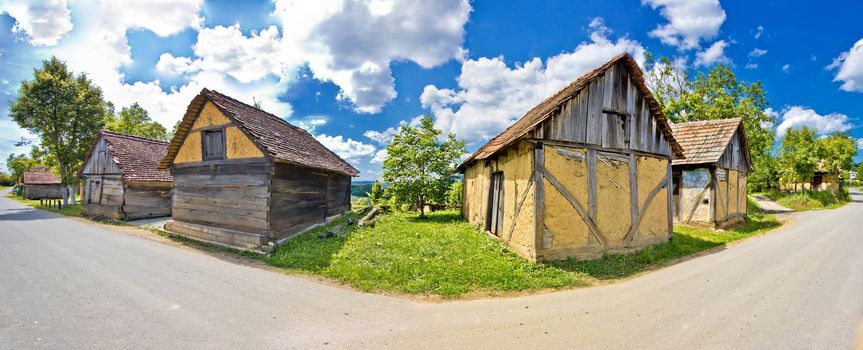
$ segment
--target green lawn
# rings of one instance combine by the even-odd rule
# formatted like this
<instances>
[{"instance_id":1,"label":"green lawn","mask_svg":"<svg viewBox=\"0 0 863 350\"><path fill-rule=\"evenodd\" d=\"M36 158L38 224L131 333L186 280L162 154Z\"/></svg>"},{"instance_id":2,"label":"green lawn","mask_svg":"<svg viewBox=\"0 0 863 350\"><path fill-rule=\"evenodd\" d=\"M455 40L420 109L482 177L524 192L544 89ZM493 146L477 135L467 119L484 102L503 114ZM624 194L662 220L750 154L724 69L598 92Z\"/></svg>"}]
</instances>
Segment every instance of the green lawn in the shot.
<instances>
[{"instance_id":1,"label":"green lawn","mask_svg":"<svg viewBox=\"0 0 863 350\"><path fill-rule=\"evenodd\" d=\"M818 191L808 191L803 191L787 193L777 191L764 194L779 204L788 208L799 211L803 211L821 209L833 209L841 207L848 203L850 200L847 190L837 193L830 190Z\"/></svg>"},{"instance_id":2,"label":"green lawn","mask_svg":"<svg viewBox=\"0 0 863 350\"><path fill-rule=\"evenodd\" d=\"M67 208L58 209L55 207L49 207L40 205L40 200L27 200L10 192L7 193L7 197L14 199L31 207L35 208L49 211L63 215L70 216L81 216L82 206L79 200L76 205L71 205Z\"/></svg>"},{"instance_id":3,"label":"green lawn","mask_svg":"<svg viewBox=\"0 0 863 350\"><path fill-rule=\"evenodd\" d=\"M290 240L265 259L267 263L293 271L325 276L362 290L372 292L395 292L411 294L433 294L451 298L473 292L496 293L589 285L594 280L614 279L629 276L673 260L744 238L764 233L781 225L772 215L765 215L751 210L751 218L743 225L724 231L718 231L676 226L674 239L667 243L657 245L633 254L610 254L598 259L585 261L569 260L546 263L533 263L516 255L460 218L457 212L449 211L432 213L422 219L413 214L390 214L379 216L376 227L356 228L352 226L333 238L319 239L318 235L336 225L346 225L344 218Z\"/></svg>"}]
</instances>

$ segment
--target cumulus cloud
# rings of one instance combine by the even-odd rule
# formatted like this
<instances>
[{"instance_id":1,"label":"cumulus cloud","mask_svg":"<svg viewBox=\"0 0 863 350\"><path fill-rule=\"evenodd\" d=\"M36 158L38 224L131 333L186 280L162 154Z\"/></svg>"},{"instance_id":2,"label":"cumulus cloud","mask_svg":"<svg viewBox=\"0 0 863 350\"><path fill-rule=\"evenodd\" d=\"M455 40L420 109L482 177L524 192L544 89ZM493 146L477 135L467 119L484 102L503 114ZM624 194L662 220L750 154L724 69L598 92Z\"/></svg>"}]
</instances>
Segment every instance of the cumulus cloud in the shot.
<instances>
[{"instance_id":1,"label":"cumulus cloud","mask_svg":"<svg viewBox=\"0 0 863 350\"><path fill-rule=\"evenodd\" d=\"M344 159L349 161L353 161L359 158L372 155L376 149L374 146L350 139L350 138L345 139L342 135L334 136L329 136L325 134L315 136L317 140L326 147Z\"/></svg>"},{"instance_id":2,"label":"cumulus cloud","mask_svg":"<svg viewBox=\"0 0 863 350\"><path fill-rule=\"evenodd\" d=\"M779 138L784 137L788 129L792 129L801 128L805 126L815 130L819 135L823 135L838 132L842 132L850 130L853 126L850 122L847 115L839 113L833 113L821 115L812 109L800 106L792 106L784 110L781 115L781 121L776 130L776 134ZM772 109L768 109L766 113L776 113Z\"/></svg>"},{"instance_id":3,"label":"cumulus cloud","mask_svg":"<svg viewBox=\"0 0 863 350\"><path fill-rule=\"evenodd\" d=\"M859 149L863 150L863 138L859 139L857 139L857 145L858 149Z\"/></svg>"},{"instance_id":4,"label":"cumulus cloud","mask_svg":"<svg viewBox=\"0 0 863 350\"><path fill-rule=\"evenodd\" d=\"M383 131L367 130L363 135L368 138L382 145L386 145L392 140L393 136L397 131L394 127L390 127Z\"/></svg>"},{"instance_id":5,"label":"cumulus cloud","mask_svg":"<svg viewBox=\"0 0 863 350\"><path fill-rule=\"evenodd\" d=\"M467 0L424 1L418 0L394 1L340 1L302 2L281 0L276 2L275 16L281 21L285 35L284 44L291 50L301 51L315 78L335 83L341 90L338 98L351 102L358 113L378 113L386 103L396 97L390 63L394 61L410 60L425 68L433 67L451 59L462 59L466 51L461 46L464 36L464 25L472 8Z\"/></svg>"},{"instance_id":6,"label":"cumulus cloud","mask_svg":"<svg viewBox=\"0 0 863 350\"><path fill-rule=\"evenodd\" d=\"M161 72L174 75L180 75L199 70L196 63L187 57L175 57L169 53L163 53L160 57L156 65L156 69Z\"/></svg>"},{"instance_id":7,"label":"cumulus cloud","mask_svg":"<svg viewBox=\"0 0 863 350\"><path fill-rule=\"evenodd\" d=\"M838 82L842 82L840 89L845 91L854 92L863 92L863 39L859 39L848 51L843 52L836 58L832 61L834 62L826 68L837 71L833 81Z\"/></svg>"},{"instance_id":8,"label":"cumulus cloud","mask_svg":"<svg viewBox=\"0 0 863 350\"><path fill-rule=\"evenodd\" d=\"M757 48L753 49L748 55L749 58L755 58L760 57L768 53L768 50L761 49Z\"/></svg>"},{"instance_id":9,"label":"cumulus cloud","mask_svg":"<svg viewBox=\"0 0 863 350\"><path fill-rule=\"evenodd\" d=\"M583 74L622 52L629 52L641 64L644 59L644 49L640 43L625 37L614 40L607 38L605 30L595 30L590 35L590 41L581 43L571 52L565 52L547 59L534 58L526 62L509 67L503 57L471 59L463 62L456 89L439 88L433 85L425 86L420 99L423 107L429 109L435 117L435 126L445 132L454 132L461 139L479 141L494 136L541 101Z\"/></svg>"},{"instance_id":10,"label":"cumulus cloud","mask_svg":"<svg viewBox=\"0 0 863 350\"><path fill-rule=\"evenodd\" d=\"M50 46L56 45L61 38L74 27L71 18L71 13L67 6L67 0L24 1L20 0L0 0L0 14L5 13L14 18L13 32L19 33L27 36L31 45Z\"/></svg>"},{"instance_id":11,"label":"cumulus cloud","mask_svg":"<svg viewBox=\"0 0 863 350\"><path fill-rule=\"evenodd\" d=\"M377 151L373 157L370 161L370 163L375 164L382 164L386 159L388 155L386 148L381 150Z\"/></svg>"},{"instance_id":12,"label":"cumulus cloud","mask_svg":"<svg viewBox=\"0 0 863 350\"><path fill-rule=\"evenodd\" d=\"M696 53L694 64L696 67L701 66L710 66L719 63L729 63L732 61L723 53L728 44L725 40L719 40L706 49Z\"/></svg>"},{"instance_id":13,"label":"cumulus cloud","mask_svg":"<svg viewBox=\"0 0 863 350\"><path fill-rule=\"evenodd\" d=\"M194 64L201 69L224 74L233 77L243 84L259 80L270 75L278 77L287 63L294 67L298 62L287 62L283 61L284 56L280 47L280 37L278 29L273 25L259 32L253 30L250 36L246 36L241 32L239 24L228 27L218 26L211 28L205 28L199 31L196 43L193 47L195 55L200 58Z\"/></svg>"},{"instance_id":14,"label":"cumulus cloud","mask_svg":"<svg viewBox=\"0 0 863 350\"><path fill-rule=\"evenodd\" d=\"M642 0L642 5L648 5L655 9L659 9L661 15L669 22L659 26L648 34L652 37L658 38L663 44L674 46L681 50L699 48L701 40L708 40L715 37L727 17L718 0Z\"/></svg>"}]
</instances>

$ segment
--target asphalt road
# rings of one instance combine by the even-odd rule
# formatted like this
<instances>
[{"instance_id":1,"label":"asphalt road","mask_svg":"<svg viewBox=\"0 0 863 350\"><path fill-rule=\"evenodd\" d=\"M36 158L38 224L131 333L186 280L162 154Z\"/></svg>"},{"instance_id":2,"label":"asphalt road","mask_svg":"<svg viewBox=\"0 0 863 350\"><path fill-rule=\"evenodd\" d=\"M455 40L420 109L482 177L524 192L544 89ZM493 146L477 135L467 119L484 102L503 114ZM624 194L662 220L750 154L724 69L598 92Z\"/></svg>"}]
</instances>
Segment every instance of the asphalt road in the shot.
<instances>
[{"instance_id":1,"label":"asphalt road","mask_svg":"<svg viewBox=\"0 0 863 350\"><path fill-rule=\"evenodd\" d=\"M0 348L186 348L492 348L787 349L853 349L863 325L863 239L861 195L855 195L855 202L837 210L801 213L792 225L711 255L700 257L622 283L517 298L477 300L432 304L385 296L366 294L222 260L211 256L27 208L0 196Z\"/></svg>"}]
</instances>

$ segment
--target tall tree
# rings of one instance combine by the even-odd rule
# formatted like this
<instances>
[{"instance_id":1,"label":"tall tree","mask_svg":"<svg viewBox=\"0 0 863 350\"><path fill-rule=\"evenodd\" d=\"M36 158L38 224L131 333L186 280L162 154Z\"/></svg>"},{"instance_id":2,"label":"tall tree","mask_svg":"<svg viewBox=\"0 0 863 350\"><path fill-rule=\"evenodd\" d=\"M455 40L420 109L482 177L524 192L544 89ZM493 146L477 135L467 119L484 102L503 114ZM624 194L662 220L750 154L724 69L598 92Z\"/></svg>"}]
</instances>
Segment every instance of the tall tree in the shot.
<instances>
[{"instance_id":1,"label":"tall tree","mask_svg":"<svg viewBox=\"0 0 863 350\"><path fill-rule=\"evenodd\" d=\"M853 166L853 159L857 153L857 145L854 139L850 134L839 132L828 136L817 139L817 143L819 148L819 159L823 162L823 171L827 172L831 175L838 175L841 170L850 170Z\"/></svg>"},{"instance_id":2,"label":"tall tree","mask_svg":"<svg viewBox=\"0 0 863 350\"><path fill-rule=\"evenodd\" d=\"M779 159L780 167L779 173L783 182L788 183L795 184L795 189L797 183L802 183L811 181L820 161L821 152L815 138L815 131L804 126L802 129L788 129L782 140Z\"/></svg>"},{"instance_id":3,"label":"tall tree","mask_svg":"<svg viewBox=\"0 0 863 350\"><path fill-rule=\"evenodd\" d=\"M648 85L656 98L662 104L664 114L674 123L693 121L722 119L742 117L754 168L749 178L749 183L756 187L772 187L777 181L774 164L775 158L771 156L771 150L775 141L775 135L772 129L775 122L771 116L764 111L769 107L761 81L750 83L738 79L729 65L718 64L707 72L693 72L682 62L663 57L658 60L648 53L647 58Z\"/></svg>"},{"instance_id":4,"label":"tall tree","mask_svg":"<svg viewBox=\"0 0 863 350\"><path fill-rule=\"evenodd\" d=\"M71 193L71 203L75 203L73 185L77 184L76 172L80 167L91 143L98 132L104 125L107 112L107 105L102 96L102 91L84 74L74 75L63 62L53 57L42 62L42 67L34 70L34 79L22 82L16 99L10 102L10 116L23 128L39 136L43 148L56 159L61 181L67 188L63 196L63 205L68 207Z\"/></svg>"},{"instance_id":5,"label":"tall tree","mask_svg":"<svg viewBox=\"0 0 863 350\"><path fill-rule=\"evenodd\" d=\"M417 127L402 125L387 147L387 158L383 164L383 178L387 185L386 192L401 202L415 205L420 212L421 217L425 215L424 206L428 203L445 203L447 192L454 180L456 175L455 168L456 163L465 150L464 142L456 139L455 134L450 133L441 141L442 131L434 128L432 118L428 116L424 116Z\"/></svg>"},{"instance_id":6,"label":"tall tree","mask_svg":"<svg viewBox=\"0 0 863 350\"><path fill-rule=\"evenodd\" d=\"M165 127L151 119L148 112L136 102L130 106L122 108L119 113L108 121L105 128L110 131L151 139L162 140L168 140L168 133Z\"/></svg>"}]
</instances>

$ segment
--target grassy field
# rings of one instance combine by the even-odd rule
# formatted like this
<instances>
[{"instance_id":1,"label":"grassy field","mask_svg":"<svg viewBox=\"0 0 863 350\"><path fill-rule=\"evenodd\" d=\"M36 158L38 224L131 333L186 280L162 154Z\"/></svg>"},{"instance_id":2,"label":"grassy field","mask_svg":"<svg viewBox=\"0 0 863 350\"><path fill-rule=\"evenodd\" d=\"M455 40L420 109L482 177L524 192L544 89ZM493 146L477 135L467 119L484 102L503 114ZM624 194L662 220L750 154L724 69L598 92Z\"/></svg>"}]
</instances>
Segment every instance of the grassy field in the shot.
<instances>
[{"instance_id":1,"label":"grassy field","mask_svg":"<svg viewBox=\"0 0 863 350\"><path fill-rule=\"evenodd\" d=\"M49 211L63 215L70 216L81 216L82 206L80 200L78 201L76 205L71 205L67 208L58 209L55 207L49 207L41 205L40 204L39 200L31 200L25 199L20 196L15 195L10 192L6 196L34 208L35 208Z\"/></svg>"},{"instance_id":2,"label":"grassy field","mask_svg":"<svg viewBox=\"0 0 863 350\"><path fill-rule=\"evenodd\" d=\"M833 209L841 207L848 203L851 200L846 191L838 194L828 189L823 191L804 191L788 193L779 192L777 191L765 194L770 199L785 207L799 211L822 209Z\"/></svg>"},{"instance_id":3,"label":"grassy field","mask_svg":"<svg viewBox=\"0 0 863 350\"><path fill-rule=\"evenodd\" d=\"M425 219L412 214L391 214L380 216L375 227L357 228L351 226L333 238L321 239L317 236L332 227L345 224L345 218L293 239L264 259L267 263L293 271L325 276L362 290L372 292L392 292L412 294L432 294L450 298L473 292L494 294L506 292L586 286L594 281L627 277L677 259L744 238L764 233L781 225L772 215L766 215L750 209L751 217L746 223L725 231L717 231L687 227L676 227L674 240L631 254L611 254L598 259L585 261L569 260L546 263L533 263L514 254L500 244L461 219L456 211L430 213Z\"/></svg>"}]
</instances>

